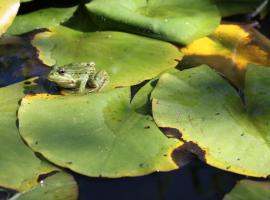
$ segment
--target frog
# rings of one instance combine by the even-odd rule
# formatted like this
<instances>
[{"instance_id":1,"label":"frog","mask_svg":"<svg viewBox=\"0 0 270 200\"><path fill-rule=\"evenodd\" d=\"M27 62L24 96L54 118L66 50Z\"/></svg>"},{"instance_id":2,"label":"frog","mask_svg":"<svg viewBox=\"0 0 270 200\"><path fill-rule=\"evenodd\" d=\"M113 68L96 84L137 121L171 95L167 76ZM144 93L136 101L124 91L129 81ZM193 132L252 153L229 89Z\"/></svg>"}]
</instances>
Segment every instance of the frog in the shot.
<instances>
[{"instance_id":1,"label":"frog","mask_svg":"<svg viewBox=\"0 0 270 200\"><path fill-rule=\"evenodd\" d=\"M61 66L53 66L52 70L49 72L48 76L48 80L55 83L66 92L75 93L80 93L80 94L84 93L97 92L101 90L107 85L109 81L109 77L108 73L104 70L97 71L95 62L82 62L80 63L72 63Z\"/></svg>"}]
</instances>

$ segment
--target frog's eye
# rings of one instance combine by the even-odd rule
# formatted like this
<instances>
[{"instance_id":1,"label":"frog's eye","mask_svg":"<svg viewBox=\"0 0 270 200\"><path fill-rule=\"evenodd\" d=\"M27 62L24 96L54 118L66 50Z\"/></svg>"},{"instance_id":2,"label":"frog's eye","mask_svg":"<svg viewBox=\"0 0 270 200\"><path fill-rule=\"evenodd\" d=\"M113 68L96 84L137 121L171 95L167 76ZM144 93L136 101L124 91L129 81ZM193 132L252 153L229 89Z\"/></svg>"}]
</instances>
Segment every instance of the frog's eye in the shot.
<instances>
[{"instance_id":1,"label":"frog's eye","mask_svg":"<svg viewBox=\"0 0 270 200\"><path fill-rule=\"evenodd\" d=\"M58 71L60 75L64 75L65 74L65 70L63 69L59 69Z\"/></svg>"}]
</instances>

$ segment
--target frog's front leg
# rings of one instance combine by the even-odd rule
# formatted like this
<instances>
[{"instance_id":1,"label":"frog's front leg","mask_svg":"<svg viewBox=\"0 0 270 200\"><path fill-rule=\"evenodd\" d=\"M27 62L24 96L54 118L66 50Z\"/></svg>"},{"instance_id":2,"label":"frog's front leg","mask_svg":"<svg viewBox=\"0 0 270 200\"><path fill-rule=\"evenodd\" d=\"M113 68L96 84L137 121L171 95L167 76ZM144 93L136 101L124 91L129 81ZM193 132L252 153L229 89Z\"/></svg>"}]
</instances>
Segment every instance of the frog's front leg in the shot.
<instances>
[{"instance_id":1,"label":"frog's front leg","mask_svg":"<svg viewBox=\"0 0 270 200\"><path fill-rule=\"evenodd\" d=\"M80 78L78 92L81 93L85 92L85 89L88 81L89 75L87 74L83 74L83 76L82 74Z\"/></svg>"},{"instance_id":2,"label":"frog's front leg","mask_svg":"<svg viewBox=\"0 0 270 200\"><path fill-rule=\"evenodd\" d=\"M102 70L97 73L96 74L89 84L89 85L91 88L90 92L99 91L107 85L109 81L109 77L108 73L104 70Z\"/></svg>"}]
</instances>

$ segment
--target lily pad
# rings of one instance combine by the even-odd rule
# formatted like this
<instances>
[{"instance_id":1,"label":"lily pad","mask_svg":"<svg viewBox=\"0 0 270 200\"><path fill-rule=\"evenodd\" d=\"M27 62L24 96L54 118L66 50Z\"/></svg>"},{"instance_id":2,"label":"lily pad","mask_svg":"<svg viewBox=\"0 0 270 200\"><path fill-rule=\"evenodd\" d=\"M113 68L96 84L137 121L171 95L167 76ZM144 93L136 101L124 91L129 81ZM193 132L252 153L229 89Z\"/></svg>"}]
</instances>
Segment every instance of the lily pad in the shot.
<instances>
[{"instance_id":1,"label":"lily pad","mask_svg":"<svg viewBox=\"0 0 270 200\"><path fill-rule=\"evenodd\" d=\"M12 23L14 19L15 18L18 11L20 5L20 1L18 0L7 0L9 1L4 0L0 0L0 33L0 37L3 33L7 32L6 31Z\"/></svg>"},{"instance_id":2,"label":"lily pad","mask_svg":"<svg viewBox=\"0 0 270 200\"><path fill-rule=\"evenodd\" d=\"M172 151L183 143L174 139L167 138L157 127L150 116L136 111L138 107L130 105L130 88L121 88L110 91L85 95L71 95L67 96L55 95L45 95L27 96L23 99L18 113L19 119L19 127L21 135L32 149L40 153L52 162L85 175L92 176L115 177L144 175L156 171L166 171L178 168L171 156Z\"/></svg>"},{"instance_id":3,"label":"lily pad","mask_svg":"<svg viewBox=\"0 0 270 200\"><path fill-rule=\"evenodd\" d=\"M270 199L270 182L262 181L242 180L241 181L237 183L237 184L230 193L226 195L223 199L224 200L265 200Z\"/></svg>"},{"instance_id":4,"label":"lily pad","mask_svg":"<svg viewBox=\"0 0 270 200\"><path fill-rule=\"evenodd\" d=\"M219 23L220 19L219 13L214 3L208 0L170 0L162 1L158 0L146 1L126 0L128 1L116 0L113 1L109 0L94 0L86 5L89 11L101 17L105 23L108 19L112 22L118 22L111 25L107 24L111 27L134 32L146 35L164 40L181 44L187 44L194 40L212 33Z\"/></svg>"},{"instance_id":5,"label":"lily pad","mask_svg":"<svg viewBox=\"0 0 270 200\"><path fill-rule=\"evenodd\" d=\"M183 57L176 47L166 42L122 32L113 32L109 31L85 33L60 26L58 27L50 28L50 32L44 32L36 35L32 43L38 50L39 57L46 65L62 65L70 63L94 61L98 69L103 69L107 71L110 77L110 82L109 87L129 86L142 82L143 80L150 79L158 75L165 70L175 67L177 63L175 59L179 60Z\"/></svg>"},{"instance_id":6,"label":"lily pad","mask_svg":"<svg viewBox=\"0 0 270 200\"><path fill-rule=\"evenodd\" d=\"M270 150L269 146L270 138L270 127L268 122L270 118L269 96L270 86L270 69L265 67L251 66L247 70L244 95L243 100L232 86L207 66L202 66L185 70L181 72L172 74L168 73L162 75L157 85L152 94L152 110L155 121L159 127L169 127L179 131L179 136L186 142L191 142L199 147L204 154L203 160L210 165L226 170L245 175L261 177L267 177L270 173Z\"/></svg>"},{"instance_id":7,"label":"lily pad","mask_svg":"<svg viewBox=\"0 0 270 200\"><path fill-rule=\"evenodd\" d=\"M242 26L234 24L223 24L218 27L213 34L207 37L201 38L195 41L187 46L182 48L181 50L185 55L182 66L197 66L201 64L207 64L220 72L224 75L238 87L243 87L244 83L244 78L246 67L248 64L252 63L265 66L270 66L270 41L257 31L248 25Z\"/></svg>"},{"instance_id":8,"label":"lily pad","mask_svg":"<svg viewBox=\"0 0 270 200\"><path fill-rule=\"evenodd\" d=\"M0 121L0 138L1 136L0 145L0 172L0 186L20 191L25 191L30 187L36 184L36 181L39 175L49 172L56 169L50 165L43 161L37 158L34 153L30 148L25 145L20 136L16 124L16 112L19 106L18 105L19 100L25 95L24 92L27 87L31 87L30 83L34 80L28 80L28 81L15 84L4 88L0 88L0 114L1 112Z\"/></svg>"},{"instance_id":9,"label":"lily pad","mask_svg":"<svg viewBox=\"0 0 270 200\"><path fill-rule=\"evenodd\" d=\"M78 199L78 187L76 183L76 182L72 176L68 174L63 172L58 173L46 178L45 180L40 181L39 185L36 186L30 190L24 193L19 193L14 196L9 200L38 200L36 199L43 200L74 200Z\"/></svg>"},{"instance_id":10,"label":"lily pad","mask_svg":"<svg viewBox=\"0 0 270 200\"><path fill-rule=\"evenodd\" d=\"M44 28L46 28L58 25L65 22L66 21L72 16L75 11L77 7L78 6L73 6L75 7L63 8L49 8L43 9L26 14L17 16L12 25L9 29L6 34L15 35L21 34L24 33L31 31L35 29Z\"/></svg>"}]
</instances>

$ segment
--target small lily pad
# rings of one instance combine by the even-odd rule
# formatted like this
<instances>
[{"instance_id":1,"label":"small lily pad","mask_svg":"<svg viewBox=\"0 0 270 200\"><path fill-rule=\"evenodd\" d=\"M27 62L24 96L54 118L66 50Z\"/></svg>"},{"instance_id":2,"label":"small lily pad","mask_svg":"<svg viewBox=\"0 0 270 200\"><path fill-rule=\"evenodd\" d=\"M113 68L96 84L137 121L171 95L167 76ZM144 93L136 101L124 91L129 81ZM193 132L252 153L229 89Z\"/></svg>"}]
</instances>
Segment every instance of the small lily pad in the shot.
<instances>
[{"instance_id":1,"label":"small lily pad","mask_svg":"<svg viewBox=\"0 0 270 200\"><path fill-rule=\"evenodd\" d=\"M270 127L268 122L270 118L269 95L270 97L270 68L255 66L248 66L245 84L244 99L242 99L235 89L221 77L207 66L202 66L193 68L176 73L167 73L162 75L157 85L152 93L152 110L155 121L159 127L170 127L178 130L183 135L179 135L184 141L196 144L204 154L203 160L210 165L226 170L251 176L264 177L270 175Z\"/></svg>"},{"instance_id":2,"label":"small lily pad","mask_svg":"<svg viewBox=\"0 0 270 200\"><path fill-rule=\"evenodd\" d=\"M41 180L39 184L28 191L23 193L19 193L12 197L12 200L65 200L74 200L78 199L78 187L76 183L76 182L72 176L68 174L63 172L58 173L46 178L45 180Z\"/></svg>"}]
</instances>

